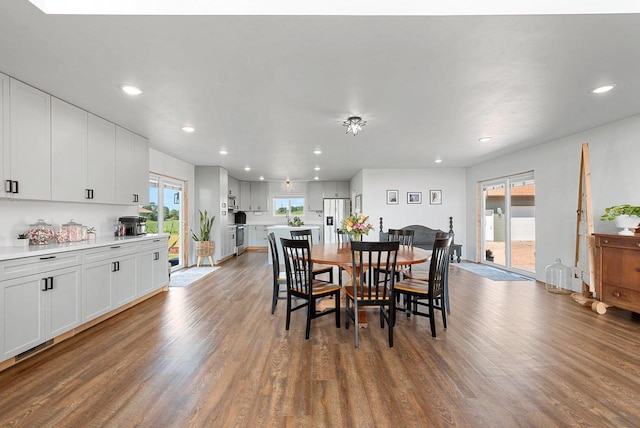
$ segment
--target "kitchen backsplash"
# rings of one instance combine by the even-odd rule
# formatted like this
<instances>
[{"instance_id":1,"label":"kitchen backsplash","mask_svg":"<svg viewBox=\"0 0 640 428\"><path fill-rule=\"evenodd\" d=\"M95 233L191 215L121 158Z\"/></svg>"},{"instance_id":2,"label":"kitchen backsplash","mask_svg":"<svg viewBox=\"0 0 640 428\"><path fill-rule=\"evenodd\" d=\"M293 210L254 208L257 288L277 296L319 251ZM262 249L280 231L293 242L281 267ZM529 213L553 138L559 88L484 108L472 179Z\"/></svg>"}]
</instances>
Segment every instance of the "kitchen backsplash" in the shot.
<instances>
[{"instance_id":1,"label":"kitchen backsplash","mask_svg":"<svg viewBox=\"0 0 640 428\"><path fill-rule=\"evenodd\" d=\"M0 200L0 211L2 219L0 223L0 246L4 247L13 246L18 234L27 232L29 225L34 223L39 219L43 219L52 224L56 230L71 219L86 226L95 228L97 236L111 236L113 232L113 226L121 216L137 215L137 207L133 206L110 205L37 201L7 200Z\"/></svg>"}]
</instances>

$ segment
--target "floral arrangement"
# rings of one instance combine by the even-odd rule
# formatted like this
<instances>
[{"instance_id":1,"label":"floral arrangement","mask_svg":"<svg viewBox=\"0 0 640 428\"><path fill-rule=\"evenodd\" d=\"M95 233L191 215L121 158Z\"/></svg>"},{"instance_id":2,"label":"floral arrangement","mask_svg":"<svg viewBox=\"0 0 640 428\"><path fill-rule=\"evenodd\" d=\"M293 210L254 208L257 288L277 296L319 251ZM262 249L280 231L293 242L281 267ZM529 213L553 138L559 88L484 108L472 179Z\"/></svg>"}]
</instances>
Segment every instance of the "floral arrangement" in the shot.
<instances>
[{"instance_id":1,"label":"floral arrangement","mask_svg":"<svg viewBox=\"0 0 640 428\"><path fill-rule=\"evenodd\" d=\"M374 229L373 225L369 223L369 216L359 213L361 214L353 214L343 219L340 226L340 229L342 232L351 236L353 240L360 240L362 235L368 235L369 231Z\"/></svg>"}]
</instances>

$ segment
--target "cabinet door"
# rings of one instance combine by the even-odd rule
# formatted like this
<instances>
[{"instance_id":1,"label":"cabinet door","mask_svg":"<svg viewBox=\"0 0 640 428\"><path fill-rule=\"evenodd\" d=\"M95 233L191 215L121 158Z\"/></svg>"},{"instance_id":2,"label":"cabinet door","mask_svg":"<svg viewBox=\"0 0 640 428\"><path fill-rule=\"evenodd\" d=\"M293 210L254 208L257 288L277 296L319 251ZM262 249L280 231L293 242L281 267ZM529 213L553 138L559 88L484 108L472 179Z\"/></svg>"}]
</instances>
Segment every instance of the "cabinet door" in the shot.
<instances>
[{"instance_id":1,"label":"cabinet door","mask_svg":"<svg viewBox=\"0 0 640 428\"><path fill-rule=\"evenodd\" d=\"M87 166L87 188L91 190L90 195L92 198L88 201L99 203L115 203L115 190L116 182L115 178L116 170L116 141L115 143L116 125L92 114L88 114Z\"/></svg>"},{"instance_id":2,"label":"cabinet door","mask_svg":"<svg viewBox=\"0 0 640 428\"><path fill-rule=\"evenodd\" d=\"M154 263L155 251L148 251L138 255L138 296L142 296L152 291L154 283L153 280Z\"/></svg>"},{"instance_id":3,"label":"cabinet door","mask_svg":"<svg viewBox=\"0 0 640 428\"><path fill-rule=\"evenodd\" d=\"M158 248L154 254L153 267L153 286L152 290L156 290L168 284L169 280L168 269L168 247Z\"/></svg>"},{"instance_id":4,"label":"cabinet door","mask_svg":"<svg viewBox=\"0 0 640 428\"><path fill-rule=\"evenodd\" d=\"M268 187L268 183L264 182L251 182L251 197L250 210L255 211L267 211Z\"/></svg>"},{"instance_id":5,"label":"cabinet door","mask_svg":"<svg viewBox=\"0 0 640 428\"><path fill-rule=\"evenodd\" d=\"M257 226L257 232L256 245L260 247L268 247L268 230L266 225L260 225L262 226Z\"/></svg>"},{"instance_id":6,"label":"cabinet door","mask_svg":"<svg viewBox=\"0 0 640 428\"><path fill-rule=\"evenodd\" d=\"M134 177L132 193L135 195L136 203L138 205L148 205L149 201L149 144L147 139L138 135L135 135L134 140L134 159L135 163L134 168Z\"/></svg>"},{"instance_id":7,"label":"cabinet door","mask_svg":"<svg viewBox=\"0 0 640 428\"><path fill-rule=\"evenodd\" d=\"M115 173L116 177L116 203L121 204L130 205L134 203L133 188L133 182L135 162L134 159L134 134L126 129L116 126L116 169Z\"/></svg>"},{"instance_id":8,"label":"cabinet door","mask_svg":"<svg viewBox=\"0 0 640 428\"><path fill-rule=\"evenodd\" d=\"M81 321L81 268L78 266L43 275L52 277L51 289L47 291L50 302L47 306L49 311L47 315L49 322L49 337L55 337L68 331L80 325Z\"/></svg>"},{"instance_id":9,"label":"cabinet door","mask_svg":"<svg viewBox=\"0 0 640 428\"><path fill-rule=\"evenodd\" d=\"M110 311L112 307L112 295L113 297L112 282L113 267L111 259L87 264L83 269L82 286L82 321L86 322L91 320Z\"/></svg>"},{"instance_id":10,"label":"cabinet door","mask_svg":"<svg viewBox=\"0 0 640 428\"><path fill-rule=\"evenodd\" d=\"M349 198L351 197L350 190L350 182L346 181L342 181L340 182L336 182L336 191L337 198Z\"/></svg>"},{"instance_id":11,"label":"cabinet door","mask_svg":"<svg viewBox=\"0 0 640 428\"><path fill-rule=\"evenodd\" d=\"M2 360L12 357L30 349L46 341L46 325L45 310L46 292L44 288L45 282L40 274L28 276L0 282L0 304L3 311L2 316L3 329L0 334L4 333L4 344L2 350Z\"/></svg>"},{"instance_id":12,"label":"cabinet door","mask_svg":"<svg viewBox=\"0 0 640 428\"><path fill-rule=\"evenodd\" d=\"M118 307L133 300L137 297L137 273L136 254L119 257L116 262L117 266L115 285L115 299L114 307Z\"/></svg>"},{"instance_id":13,"label":"cabinet door","mask_svg":"<svg viewBox=\"0 0 640 428\"><path fill-rule=\"evenodd\" d=\"M9 104L10 100L9 95L9 77L0 73L0 180L2 180L2 187L0 190L0 198L11 197L10 189L6 187L6 180L10 180L9 171L10 142L9 125Z\"/></svg>"},{"instance_id":14,"label":"cabinet door","mask_svg":"<svg viewBox=\"0 0 640 428\"><path fill-rule=\"evenodd\" d=\"M239 210L244 211L249 211L251 204L251 183L247 181L241 181L240 184L239 207Z\"/></svg>"},{"instance_id":15,"label":"cabinet door","mask_svg":"<svg viewBox=\"0 0 640 428\"><path fill-rule=\"evenodd\" d=\"M49 95L32 87L10 78L10 174L11 180L17 181L18 186L17 193L12 194L13 198L26 199L51 200L51 100Z\"/></svg>"},{"instance_id":16,"label":"cabinet door","mask_svg":"<svg viewBox=\"0 0 640 428\"><path fill-rule=\"evenodd\" d=\"M58 201L82 202L86 199L87 151L87 112L56 98L52 98L51 113L51 175L52 199Z\"/></svg>"},{"instance_id":17,"label":"cabinet door","mask_svg":"<svg viewBox=\"0 0 640 428\"><path fill-rule=\"evenodd\" d=\"M323 182L314 181L312 182L308 182L307 187L307 195L306 197L307 201L308 211L323 211Z\"/></svg>"},{"instance_id":18,"label":"cabinet door","mask_svg":"<svg viewBox=\"0 0 640 428\"><path fill-rule=\"evenodd\" d=\"M254 247L258 244L256 244L257 240L257 227L260 227L258 226L247 226L246 231L248 231L248 246L250 247Z\"/></svg>"}]
</instances>

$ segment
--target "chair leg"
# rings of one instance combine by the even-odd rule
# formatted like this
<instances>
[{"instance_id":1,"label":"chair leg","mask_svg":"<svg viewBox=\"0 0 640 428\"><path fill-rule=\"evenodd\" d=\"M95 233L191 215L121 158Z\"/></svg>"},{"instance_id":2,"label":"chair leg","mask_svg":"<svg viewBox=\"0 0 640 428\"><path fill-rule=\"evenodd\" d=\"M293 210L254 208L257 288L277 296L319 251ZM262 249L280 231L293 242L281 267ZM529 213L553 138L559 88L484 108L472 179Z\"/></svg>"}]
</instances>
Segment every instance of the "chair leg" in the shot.
<instances>
[{"instance_id":1,"label":"chair leg","mask_svg":"<svg viewBox=\"0 0 640 428\"><path fill-rule=\"evenodd\" d=\"M359 348L359 326L357 308L357 304L354 303L354 319L355 339L355 348Z\"/></svg>"},{"instance_id":2,"label":"chair leg","mask_svg":"<svg viewBox=\"0 0 640 428\"><path fill-rule=\"evenodd\" d=\"M288 331L290 326L291 308L291 296L289 292L287 292L287 302L286 321L286 330Z\"/></svg>"},{"instance_id":3,"label":"chair leg","mask_svg":"<svg viewBox=\"0 0 640 428\"><path fill-rule=\"evenodd\" d=\"M441 305L442 311L441 309L442 314L443 326L446 330L447 327L447 322L446 318L447 314L447 311L445 307L445 301L441 299Z\"/></svg>"},{"instance_id":4,"label":"chair leg","mask_svg":"<svg viewBox=\"0 0 640 428\"><path fill-rule=\"evenodd\" d=\"M434 306L434 302L432 298L429 298L429 314L432 337L436 337L435 321Z\"/></svg>"},{"instance_id":5,"label":"chair leg","mask_svg":"<svg viewBox=\"0 0 640 428\"><path fill-rule=\"evenodd\" d=\"M350 300L347 296L346 298L345 307L345 327L348 331L350 325L351 317L350 315L351 311L350 304Z\"/></svg>"},{"instance_id":6,"label":"chair leg","mask_svg":"<svg viewBox=\"0 0 640 428\"><path fill-rule=\"evenodd\" d=\"M312 299L308 302L307 307L307 318L306 325L305 340L308 340L310 336L310 330L312 315L312 313L315 313L315 301L316 300Z\"/></svg>"},{"instance_id":7,"label":"chair leg","mask_svg":"<svg viewBox=\"0 0 640 428\"><path fill-rule=\"evenodd\" d=\"M335 300L336 320L336 327L339 328L341 327L340 316L340 295L338 291L335 296Z\"/></svg>"},{"instance_id":8,"label":"chair leg","mask_svg":"<svg viewBox=\"0 0 640 428\"><path fill-rule=\"evenodd\" d=\"M275 283L273 289L272 305L271 312L272 316L274 314L277 303L277 302L279 295L279 284Z\"/></svg>"}]
</instances>

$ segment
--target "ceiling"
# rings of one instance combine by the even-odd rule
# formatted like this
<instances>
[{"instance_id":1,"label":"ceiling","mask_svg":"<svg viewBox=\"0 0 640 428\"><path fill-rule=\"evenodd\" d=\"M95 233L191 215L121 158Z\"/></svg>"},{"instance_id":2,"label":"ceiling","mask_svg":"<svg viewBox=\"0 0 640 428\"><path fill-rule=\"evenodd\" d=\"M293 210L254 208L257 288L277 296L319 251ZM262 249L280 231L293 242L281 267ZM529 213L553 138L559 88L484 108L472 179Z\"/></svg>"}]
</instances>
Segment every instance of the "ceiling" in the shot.
<instances>
[{"instance_id":1,"label":"ceiling","mask_svg":"<svg viewBox=\"0 0 640 428\"><path fill-rule=\"evenodd\" d=\"M362 168L430 168L465 167L640 113L640 15L426 16L86 16L46 15L26 0L1 0L0 5L0 71L32 85L149 138L151 147L195 165L221 165L239 180L297 180L347 180ZM350 115L362 116L368 123L358 136L346 135L342 122ZM136 98L125 95L118 87L124 83L139 85L145 92ZM609 81L619 84L615 90L601 95L590 94L590 90ZM196 128L190 135L180 129L186 124ZM482 136L493 137L487 144L477 141ZM313 155L313 149L322 149L322 155ZM229 154L218 154L223 147Z\"/></svg>"}]
</instances>

